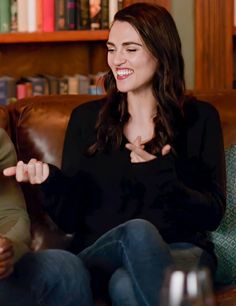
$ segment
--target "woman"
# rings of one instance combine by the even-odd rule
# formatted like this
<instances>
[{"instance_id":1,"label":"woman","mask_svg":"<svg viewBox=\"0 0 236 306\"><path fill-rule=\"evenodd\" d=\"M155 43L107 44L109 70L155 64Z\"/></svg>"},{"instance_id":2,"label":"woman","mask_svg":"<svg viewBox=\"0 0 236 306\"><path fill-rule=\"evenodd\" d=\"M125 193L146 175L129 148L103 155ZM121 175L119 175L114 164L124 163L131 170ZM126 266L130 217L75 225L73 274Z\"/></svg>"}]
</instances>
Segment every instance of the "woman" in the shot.
<instances>
[{"instance_id":1,"label":"woman","mask_svg":"<svg viewBox=\"0 0 236 306\"><path fill-rule=\"evenodd\" d=\"M217 229L225 209L225 174L222 136L218 113L211 105L185 97L184 66L181 50L181 44L175 24L171 16L162 6L138 3L120 10L117 14L111 27L107 44L109 71L105 79L107 98L77 107L72 113L66 133L61 171L53 166L32 159L27 165L20 161L15 168L5 169L5 175L16 175L17 181L28 181L33 184L42 184L45 194L45 207L57 224L67 232L75 232L73 251L79 252L79 256L90 270L99 269L108 276L110 296L114 305L143 305L154 306L158 304L163 275L168 267L174 264L183 269L205 265L214 273L216 265L213 245L206 237L205 231Z\"/></svg>"},{"instance_id":2,"label":"woman","mask_svg":"<svg viewBox=\"0 0 236 306\"><path fill-rule=\"evenodd\" d=\"M68 252L61 250L47 250L33 253L30 249L31 238L30 235L30 221L27 212L23 195L19 185L14 179L5 177L1 174L0 179L0 305L9 306L34 306L38 305L59 306L73 306L78 305L85 306L91 302L91 297L89 285L89 276L81 261L74 255ZM16 164L16 156L13 144L4 129L0 128L0 170ZM79 299L82 304L77 304ZM68 290L71 294L68 298ZM73 278L73 283L70 279Z\"/></svg>"}]
</instances>

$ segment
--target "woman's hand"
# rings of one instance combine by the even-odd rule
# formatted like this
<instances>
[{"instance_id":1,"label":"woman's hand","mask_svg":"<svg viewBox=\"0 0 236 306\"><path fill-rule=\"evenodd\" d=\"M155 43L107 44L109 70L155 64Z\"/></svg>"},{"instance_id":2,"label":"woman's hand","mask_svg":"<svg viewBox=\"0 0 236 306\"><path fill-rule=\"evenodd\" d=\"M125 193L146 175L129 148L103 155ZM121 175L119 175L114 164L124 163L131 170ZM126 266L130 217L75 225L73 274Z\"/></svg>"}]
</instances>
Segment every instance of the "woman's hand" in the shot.
<instances>
[{"instance_id":1,"label":"woman's hand","mask_svg":"<svg viewBox=\"0 0 236 306\"><path fill-rule=\"evenodd\" d=\"M42 162L35 159L31 159L28 164L26 164L21 161L18 162L16 166L10 167L3 170L3 174L6 176L15 176L17 181L20 182L29 182L32 184L40 184L46 180L48 178L49 174L49 168L48 164Z\"/></svg>"},{"instance_id":2,"label":"woman's hand","mask_svg":"<svg viewBox=\"0 0 236 306\"><path fill-rule=\"evenodd\" d=\"M127 143L125 147L131 151L130 155L131 159L131 162L134 163L145 162L150 161L157 158L156 156L151 154L144 150L144 146L145 145L141 144L141 138L142 137L138 136L133 143ZM162 149L162 155L165 155L169 153L171 149L171 146L167 144Z\"/></svg>"},{"instance_id":3,"label":"woman's hand","mask_svg":"<svg viewBox=\"0 0 236 306\"><path fill-rule=\"evenodd\" d=\"M0 279L2 279L8 276L13 272L14 266L14 256L13 245L12 241L7 238L0 236Z\"/></svg>"}]
</instances>

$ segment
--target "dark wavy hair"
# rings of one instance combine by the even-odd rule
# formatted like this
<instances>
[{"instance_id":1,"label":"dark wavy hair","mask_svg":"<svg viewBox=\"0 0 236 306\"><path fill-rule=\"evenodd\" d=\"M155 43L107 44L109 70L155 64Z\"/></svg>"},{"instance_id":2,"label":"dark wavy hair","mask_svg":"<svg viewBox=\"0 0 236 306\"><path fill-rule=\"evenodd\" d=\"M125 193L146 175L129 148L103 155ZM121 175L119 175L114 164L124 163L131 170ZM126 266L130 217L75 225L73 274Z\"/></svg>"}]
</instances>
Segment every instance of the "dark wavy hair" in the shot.
<instances>
[{"instance_id":1,"label":"dark wavy hair","mask_svg":"<svg viewBox=\"0 0 236 306\"><path fill-rule=\"evenodd\" d=\"M154 76L152 82L153 93L156 98L157 104L157 115L154 119L155 130L154 137L144 148L153 154L158 153L165 144L170 144L174 147L175 140L182 115L183 102L185 90L184 71L184 63L181 48L181 42L174 20L168 11L162 6L145 3L137 3L124 8L115 14L114 21L121 21L127 22L135 28L146 46L153 56L157 59L158 65ZM109 70L104 79L107 93L107 100L99 114L96 126L97 132L97 140L89 149L90 154L100 151L104 151L119 148L123 138L123 128L129 117L127 102L127 94L118 92L115 79L111 70Z\"/></svg>"}]
</instances>

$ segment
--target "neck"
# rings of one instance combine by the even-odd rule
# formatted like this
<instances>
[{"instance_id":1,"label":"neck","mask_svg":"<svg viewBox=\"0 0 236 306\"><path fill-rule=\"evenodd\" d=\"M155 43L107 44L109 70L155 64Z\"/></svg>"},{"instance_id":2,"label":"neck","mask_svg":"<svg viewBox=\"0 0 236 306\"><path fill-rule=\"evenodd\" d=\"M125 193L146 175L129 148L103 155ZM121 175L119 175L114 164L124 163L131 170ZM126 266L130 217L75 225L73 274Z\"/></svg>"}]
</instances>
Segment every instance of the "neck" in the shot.
<instances>
[{"instance_id":1,"label":"neck","mask_svg":"<svg viewBox=\"0 0 236 306\"><path fill-rule=\"evenodd\" d=\"M128 111L130 115L131 120L136 121L149 121L153 119L156 115L157 111L156 100L153 95L146 95L142 96L128 95Z\"/></svg>"}]
</instances>

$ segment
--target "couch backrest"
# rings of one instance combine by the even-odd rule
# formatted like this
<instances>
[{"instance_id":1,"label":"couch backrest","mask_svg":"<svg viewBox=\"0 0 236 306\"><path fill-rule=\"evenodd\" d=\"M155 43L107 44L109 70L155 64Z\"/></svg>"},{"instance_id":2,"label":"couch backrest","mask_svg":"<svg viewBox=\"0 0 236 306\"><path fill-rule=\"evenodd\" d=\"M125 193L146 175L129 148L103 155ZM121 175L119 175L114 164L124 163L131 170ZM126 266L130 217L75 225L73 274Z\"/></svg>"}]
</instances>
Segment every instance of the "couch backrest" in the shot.
<instances>
[{"instance_id":1,"label":"couch backrest","mask_svg":"<svg viewBox=\"0 0 236 306\"><path fill-rule=\"evenodd\" d=\"M73 108L89 100L95 99L99 98L97 96L85 95L75 96L77 95L58 95L53 96L38 96L21 100L8 106L10 120L11 136L16 148L19 159L26 161L33 157L55 165L60 168L62 151L66 127L69 119L70 114Z\"/></svg>"}]
</instances>

